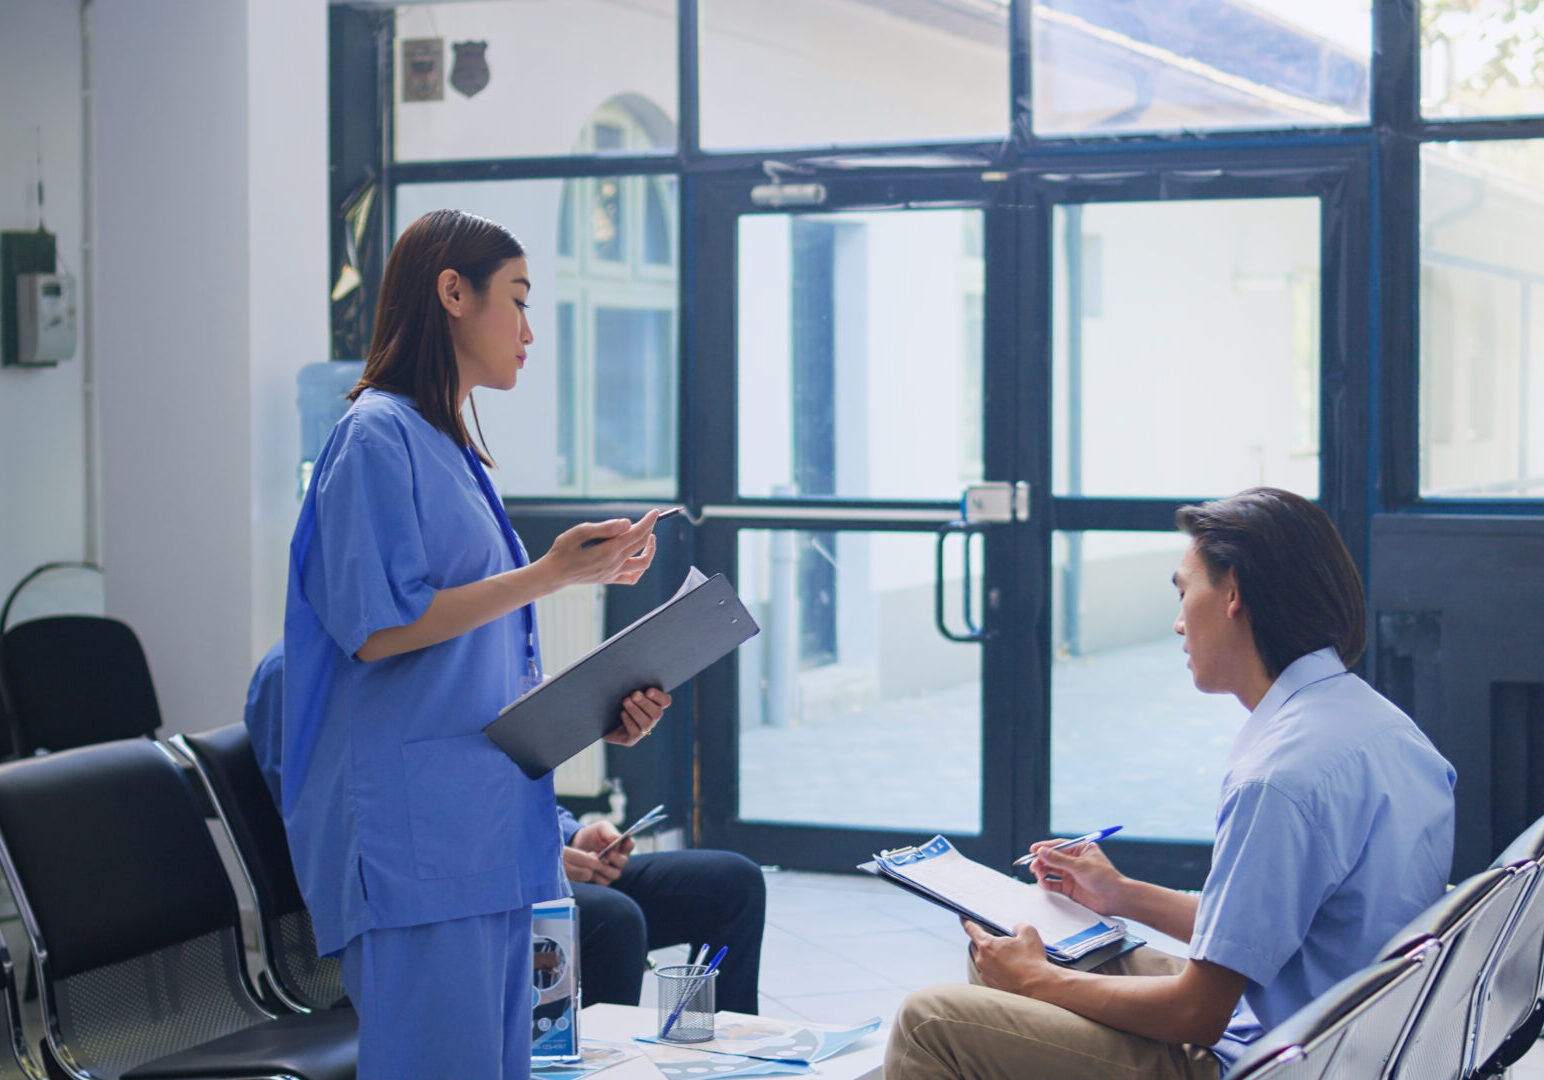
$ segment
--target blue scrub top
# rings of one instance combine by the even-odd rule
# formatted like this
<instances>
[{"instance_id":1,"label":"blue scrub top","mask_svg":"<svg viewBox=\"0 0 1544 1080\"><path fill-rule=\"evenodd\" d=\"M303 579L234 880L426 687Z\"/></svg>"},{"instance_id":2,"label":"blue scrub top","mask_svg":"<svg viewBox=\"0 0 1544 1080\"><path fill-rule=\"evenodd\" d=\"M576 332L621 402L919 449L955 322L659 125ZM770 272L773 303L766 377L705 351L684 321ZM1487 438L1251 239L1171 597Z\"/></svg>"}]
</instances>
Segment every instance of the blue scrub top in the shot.
<instances>
[{"instance_id":1,"label":"blue scrub top","mask_svg":"<svg viewBox=\"0 0 1544 1080\"><path fill-rule=\"evenodd\" d=\"M285 624L281 769L282 808L299 883L312 916L320 953L333 953L366 929L408 926L510 910L571 894L562 870L551 777L532 782L481 730L502 708L540 680L533 621L528 607L435 646L368 663L353 658L372 632L416 621L440 589L467 584L525 564L528 560L476 458L426 421L406 397L367 389L335 427L316 462L292 542Z\"/></svg>"},{"instance_id":2,"label":"blue scrub top","mask_svg":"<svg viewBox=\"0 0 1544 1080\"><path fill-rule=\"evenodd\" d=\"M1344 667L1332 647L1301 657L1283 671L1250 716L1229 752L1220 802L1213 863L1201 897L1188 955L1224 966L1248 978L1244 998L1216 1051L1226 1070L1249 1043L1341 979L1373 961L1390 938L1443 893L1450 871L1454 837L1454 770L1406 715Z\"/></svg>"}]
</instances>

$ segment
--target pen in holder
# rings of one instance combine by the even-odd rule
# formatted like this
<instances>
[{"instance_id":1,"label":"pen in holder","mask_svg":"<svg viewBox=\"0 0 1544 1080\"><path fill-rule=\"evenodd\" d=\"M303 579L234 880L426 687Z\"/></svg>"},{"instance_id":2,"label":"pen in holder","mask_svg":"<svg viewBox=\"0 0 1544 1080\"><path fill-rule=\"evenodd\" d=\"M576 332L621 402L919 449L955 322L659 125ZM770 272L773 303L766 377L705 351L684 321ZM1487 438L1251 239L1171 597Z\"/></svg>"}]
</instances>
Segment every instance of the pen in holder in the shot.
<instances>
[{"instance_id":1,"label":"pen in holder","mask_svg":"<svg viewBox=\"0 0 1544 1080\"><path fill-rule=\"evenodd\" d=\"M714 1038L715 990L717 972L711 965L688 965L663 966L655 971L659 981L658 1004L659 1038L673 1042L702 1042Z\"/></svg>"}]
</instances>

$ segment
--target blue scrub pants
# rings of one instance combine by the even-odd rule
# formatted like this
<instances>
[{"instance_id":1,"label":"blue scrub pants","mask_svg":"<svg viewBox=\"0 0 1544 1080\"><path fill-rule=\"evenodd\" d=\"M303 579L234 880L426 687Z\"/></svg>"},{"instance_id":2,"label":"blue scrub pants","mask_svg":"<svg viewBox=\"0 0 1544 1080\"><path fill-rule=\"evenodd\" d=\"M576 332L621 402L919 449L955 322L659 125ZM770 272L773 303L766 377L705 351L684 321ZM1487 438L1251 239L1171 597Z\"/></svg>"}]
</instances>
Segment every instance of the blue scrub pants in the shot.
<instances>
[{"instance_id":1,"label":"blue scrub pants","mask_svg":"<svg viewBox=\"0 0 1544 1080\"><path fill-rule=\"evenodd\" d=\"M529 1077L532 1024L531 908L527 907L497 914L401 928L370 930L350 940L342 955L342 978L359 1016L359 1064L356 1080L426 1080L433 1077L454 1077L458 1080L525 1080Z\"/></svg>"}]
</instances>

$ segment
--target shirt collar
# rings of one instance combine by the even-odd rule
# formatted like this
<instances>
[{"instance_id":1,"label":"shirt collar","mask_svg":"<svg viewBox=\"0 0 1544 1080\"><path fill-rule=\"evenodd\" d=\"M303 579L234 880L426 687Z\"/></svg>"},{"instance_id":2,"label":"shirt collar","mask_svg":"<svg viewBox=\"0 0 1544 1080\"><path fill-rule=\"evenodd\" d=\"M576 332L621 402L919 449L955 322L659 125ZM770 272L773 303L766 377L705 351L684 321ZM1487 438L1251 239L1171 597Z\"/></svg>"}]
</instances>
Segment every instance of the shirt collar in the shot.
<instances>
[{"instance_id":1,"label":"shirt collar","mask_svg":"<svg viewBox=\"0 0 1544 1080\"><path fill-rule=\"evenodd\" d=\"M1249 722L1262 722L1269 719L1297 692L1312 684L1343 673L1347 670L1333 645L1301 656L1283 670L1251 713Z\"/></svg>"}]
</instances>

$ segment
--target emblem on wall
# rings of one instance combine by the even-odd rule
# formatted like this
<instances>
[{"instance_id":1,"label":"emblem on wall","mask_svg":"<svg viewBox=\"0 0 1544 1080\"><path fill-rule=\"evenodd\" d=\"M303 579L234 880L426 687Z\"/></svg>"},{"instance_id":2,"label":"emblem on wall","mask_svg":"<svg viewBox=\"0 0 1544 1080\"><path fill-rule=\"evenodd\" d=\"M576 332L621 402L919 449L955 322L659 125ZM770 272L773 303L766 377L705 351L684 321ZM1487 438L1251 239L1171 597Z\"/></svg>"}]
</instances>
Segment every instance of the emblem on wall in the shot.
<instances>
[{"instance_id":1,"label":"emblem on wall","mask_svg":"<svg viewBox=\"0 0 1544 1080\"><path fill-rule=\"evenodd\" d=\"M403 39L402 46L402 101L407 102L438 101L444 98L444 42L442 38Z\"/></svg>"},{"instance_id":2,"label":"emblem on wall","mask_svg":"<svg viewBox=\"0 0 1544 1080\"><path fill-rule=\"evenodd\" d=\"M453 88L470 98L486 87L490 78L486 57L487 41L467 41L453 44L455 56L450 82Z\"/></svg>"}]
</instances>

